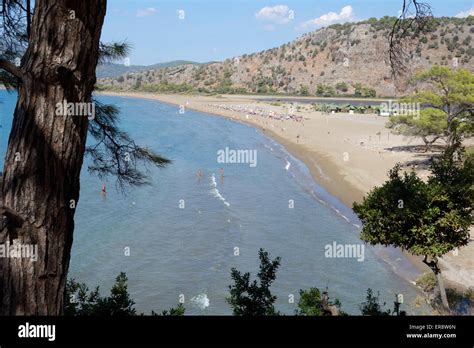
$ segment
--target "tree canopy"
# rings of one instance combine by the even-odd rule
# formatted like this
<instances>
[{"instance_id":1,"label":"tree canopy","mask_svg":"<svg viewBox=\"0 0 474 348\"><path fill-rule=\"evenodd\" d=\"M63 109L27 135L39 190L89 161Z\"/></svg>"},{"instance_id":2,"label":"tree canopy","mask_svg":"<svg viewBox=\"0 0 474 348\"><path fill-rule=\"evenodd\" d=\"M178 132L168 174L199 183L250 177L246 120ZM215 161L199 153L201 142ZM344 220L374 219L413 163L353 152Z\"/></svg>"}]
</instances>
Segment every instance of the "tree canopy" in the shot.
<instances>
[{"instance_id":1,"label":"tree canopy","mask_svg":"<svg viewBox=\"0 0 474 348\"><path fill-rule=\"evenodd\" d=\"M380 187L376 187L363 199L362 203L354 203L353 208L363 223L361 239L371 244L378 244L399 247L416 255L425 255L433 257L439 257L456 248L467 244L469 240L469 228L473 221L472 217L473 205L474 159L470 156L464 158L464 152L458 148L454 151L451 147L440 159L434 160L431 166L433 172L426 183L415 172L401 173L401 168L399 164L389 172L389 179Z\"/></svg>"},{"instance_id":2,"label":"tree canopy","mask_svg":"<svg viewBox=\"0 0 474 348\"><path fill-rule=\"evenodd\" d=\"M136 309L134 308L135 302L130 296L128 289L128 279L125 273L122 272L116 277L115 282L110 291L110 296L101 296L99 286L90 291L86 284L77 282L73 279L68 280L65 293L65 307L64 314L68 316L133 316L137 315ZM185 308L181 303L177 306L163 311L159 315L155 311L151 311L152 316L160 315L167 316L182 316L185 312Z\"/></svg>"},{"instance_id":3,"label":"tree canopy","mask_svg":"<svg viewBox=\"0 0 474 348\"><path fill-rule=\"evenodd\" d=\"M419 104L420 108L419 114L414 113L391 116L387 127L391 128L398 133L410 136L421 136L428 149L437 139L444 139L448 145L453 145L458 138L472 136L474 132L474 73L465 69L454 70L448 67L436 65L428 70L420 72L414 76L413 81L420 88L414 94L401 99L401 103Z\"/></svg>"},{"instance_id":4,"label":"tree canopy","mask_svg":"<svg viewBox=\"0 0 474 348\"><path fill-rule=\"evenodd\" d=\"M448 147L440 157L432 161L431 168L432 173L425 182L414 171L401 173L401 168L399 164L389 172L389 180L379 187L373 188L360 204L356 202L352 205L354 211L362 222L363 226L360 236L362 240L374 245L378 244L397 247L406 250L412 254L425 256L423 262L427 264L437 276L441 294L447 307L447 301L438 263L438 258L455 249L467 245L470 239L469 228L473 224L474 194L474 156L466 154L458 142L453 147Z\"/></svg>"},{"instance_id":5,"label":"tree canopy","mask_svg":"<svg viewBox=\"0 0 474 348\"><path fill-rule=\"evenodd\" d=\"M273 260L270 259L268 252L261 249L259 251L260 269L257 275L258 280L251 281L249 272L243 274L234 267L231 271L231 276L235 283L229 286L230 292L230 297L226 300L232 307L234 315L257 316L270 315L274 315L278 314L274 306L276 298L270 291L270 287L276 278L276 273L280 264L281 258L279 257Z\"/></svg>"}]
</instances>

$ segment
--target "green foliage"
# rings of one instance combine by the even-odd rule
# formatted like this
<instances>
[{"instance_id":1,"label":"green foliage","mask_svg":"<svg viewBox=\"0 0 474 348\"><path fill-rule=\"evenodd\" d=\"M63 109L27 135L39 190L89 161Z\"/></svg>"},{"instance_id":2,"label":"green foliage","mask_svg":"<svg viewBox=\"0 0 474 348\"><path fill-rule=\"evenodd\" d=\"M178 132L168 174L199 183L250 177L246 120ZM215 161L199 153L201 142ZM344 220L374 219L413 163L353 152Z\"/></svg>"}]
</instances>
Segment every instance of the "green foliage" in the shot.
<instances>
[{"instance_id":1,"label":"green foliage","mask_svg":"<svg viewBox=\"0 0 474 348\"><path fill-rule=\"evenodd\" d=\"M68 280L65 291L65 297L64 314L67 316L100 316L104 317L111 316L133 316L137 315L136 311L134 307L135 303L130 297L127 284L128 280L125 273L121 272L116 278L115 282L110 291L110 296L106 297L101 297L98 285L94 290L90 291L86 284L77 282L73 279ZM185 314L185 307L180 303L176 308L172 308L169 310L163 311L161 315L166 316L180 316ZM152 311L150 315L159 315Z\"/></svg>"},{"instance_id":2,"label":"green foliage","mask_svg":"<svg viewBox=\"0 0 474 348\"><path fill-rule=\"evenodd\" d=\"M303 96L308 96L309 94L309 90L307 86L303 86L303 84L300 88L299 94Z\"/></svg>"},{"instance_id":3,"label":"green foliage","mask_svg":"<svg viewBox=\"0 0 474 348\"><path fill-rule=\"evenodd\" d=\"M366 113L376 113L380 110L378 106L368 105L370 106L354 105L349 104L343 105L339 105L323 103L316 103L312 104L315 111L329 112L333 111L337 113L338 112L348 113L348 112L352 111L355 113L363 114Z\"/></svg>"},{"instance_id":4,"label":"green foliage","mask_svg":"<svg viewBox=\"0 0 474 348\"><path fill-rule=\"evenodd\" d=\"M373 98L376 97L376 92L374 88L364 86L360 83L356 83L354 86L354 96L359 97L369 98Z\"/></svg>"},{"instance_id":5,"label":"green foliage","mask_svg":"<svg viewBox=\"0 0 474 348\"><path fill-rule=\"evenodd\" d=\"M224 75L224 79L230 79L232 75L232 72L229 70L225 70Z\"/></svg>"},{"instance_id":6,"label":"green foliage","mask_svg":"<svg viewBox=\"0 0 474 348\"><path fill-rule=\"evenodd\" d=\"M74 279L68 281L66 286L65 309L65 315L88 316L92 315L101 316L131 316L137 314L133 307L135 303L129 296L127 288L127 278L125 273L120 273L116 278L115 283L111 289L109 297L101 297L97 286L91 293L86 285L77 283Z\"/></svg>"},{"instance_id":7,"label":"green foliage","mask_svg":"<svg viewBox=\"0 0 474 348\"><path fill-rule=\"evenodd\" d=\"M335 95L336 94L335 91L334 87L333 87L329 85L322 84L318 84L317 86L316 93L319 96L330 97Z\"/></svg>"},{"instance_id":8,"label":"green foliage","mask_svg":"<svg viewBox=\"0 0 474 348\"><path fill-rule=\"evenodd\" d=\"M361 41L360 39L355 39L357 40L353 40L350 42L351 46L355 46L359 44Z\"/></svg>"},{"instance_id":9,"label":"green foliage","mask_svg":"<svg viewBox=\"0 0 474 348\"><path fill-rule=\"evenodd\" d=\"M93 99L95 103L95 116L89 123L89 133L97 142L95 145L87 146L85 153L92 157L88 169L89 173L96 173L101 179L111 175L117 177L117 186L124 190L127 186L141 186L149 183L148 177L140 171L138 165L139 163L152 164L158 167L164 166L171 162L148 148L137 145L133 139L125 132L118 128L118 123L119 111L115 106L101 103Z\"/></svg>"},{"instance_id":10,"label":"green foliage","mask_svg":"<svg viewBox=\"0 0 474 348\"><path fill-rule=\"evenodd\" d=\"M143 84L140 89L141 90L146 92L165 93L176 93L189 94L194 92L194 88L190 85L185 83L179 84L170 83L165 81L161 83L147 84Z\"/></svg>"},{"instance_id":11,"label":"green foliage","mask_svg":"<svg viewBox=\"0 0 474 348\"><path fill-rule=\"evenodd\" d=\"M168 310L166 310L162 311L161 316L183 316L185 313L185 308L183 304L181 303L180 302L176 308L171 308ZM153 311L152 311L151 315L154 316L158 316L161 314L158 314Z\"/></svg>"},{"instance_id":12,"label":"green foliage","mask_svg":"<svg viewBox=\"0 0 474 348\"><path fill-rule=\"evenodd\" d=\"M99 64L111 63L118 60L123 59L129 56L131 49L131 45L125 41L121 42L101 43L99 45Z\"/></svg>"},{"instance_id":13,"label":"green foliage","mask_svg":"<svg viewBox=\"0 0 474 348\"><path fill-rule=\"evenodd\" d=\"M465 46L469 46L471 42L472 38L471 36L467 36L463 41L463 45Z\"/></svg>"},{"instance_id":14,"label":"green foliage","mask_svg":"<svg viewBox=\"0 0 474 348\"><path fill-rule=\"evenodd\" d=\"M354 203L353 209L363 223L363 228L360 236L362 240L374 245L378 244L389 246L399 247L415 255L423 255L433 257L439 257L456 248L467 244L469 240L469 228L473 221L472 215L474 199L473 191L474 173L474 161L471 157L464 160L463 150L458 146L446 150L440 158L434 161L431 166L432 174L426 183L413 172L400 174L399 164L389 172L389 179L380 187L376 187L364 198L362 203Z\"/></svg>"},{"instance_id":15,"label":"green foliage","mask_svg":"<svg viewBox=\"0 0 474 348\"><path fill-rule=\"evenodd\" d=\"M324 311L321 304L321 294L319 288L311 288L308 290L300 290L299 295L300 293L300 298L298 304L298 309L294 312L298 315L315 316L324 316Z\"/></svg>"},{"instance_id":16,"label":"green foliage","mask_svg":"<svg viewBox=\"0 0 474 348\"><path fill-rule=\"evenodd\" d=\"M470 288L466 291L462 291L450 288L447 288L446 292L452 315L474 315L474 289ZM436 297L431 301L431 305L441 313L443 313L442 303L440 294L438 293Z\"/></svg>"},{"instance_id":17,"label":"green foliage","mask_svg":"<svg viewBox=\"0 0 474 348\"><path fill-rule=\"evenodd\" d=\"M424 292L429 293L430 293L435 290L437 282L436 277L433 272L426 272L416 279L416 285L421 288Z\"/></svg>"},{"instance_id":18,"label":"green foliage","mask_svg":"<svg viewBox=\"0 0 474 348\"><path fill-rule=\"evenodd\" d=\"M252 316L275 315L279 313L273 308L277 297L271 294L270 287L276 278L276 274L281 260L278 256L274 261L270 260L268 253L261 248L259 251L260 266L260 270L257 276L258 280L250 281L250 273L241 274L236 268L232 268L231 274L234 284L229 286L230 292L230 296L226 301L231 305L234 315L243 316Z\"/></svg>"},{"instance_id":19,"label":"green foliage","mask_svg":"<svg viewBox=\"0 0 474 348\"><path fill-rule=\"evenodd\" d=\"M403 98L400 102L407 103L418 103L423 106L419 116L415 115L402 115L391 118L387 127L394 129L399 126L397 130L400 134L426 137L431 136L435 138L444 138L450 146L457 137L468 137L474 133L474 117L473 113L474 103L474 74L466 69L453 70L444 66L435 65L430 69L417 74L413 82L428 84L428 86L410 96Z\"/></svg>"},{"instance_id":20,"label":"green foliage","mask_svg":"<svg viewBox=\"0 0 474 348\"><path fill-rule=\"evenodd\" d=\"M422 138L428 150L430 145L443 136L447 131L448 126L445 113L441 110L429 107L419 110L419 116L411 114L406 114L390 116L389 121L385 127L392 129L394 133L409 136L418 136Z\"/></svg>"},{"instance_id":21,"label":"green foliage","mask_svg":"<svg viewBox=\"0 0 474 348\"><path fill-rule=\"evenodd\" d=\"M320 316L329 315L324 311L320 290L317 288L311 288L308 290L300 290L299 292L300 298L298 302L298 309L294 310L296 315L307 316ZM336 306L339 310L341 306L340 301L336 298L334 302L328 302L328 306ZM346 313L340 312L341 315L345 315Z\"/></svg>"},{"instance_id":22,"label":"green foliage","mask_svg":"<svg viewBox=\"0 0 474 348\"><path fill-rule=\"evenodd\" d=\"M391 311L388 309L382 309L387 303L380 304L379 296L379 292L376 294L374 294L373 290L369 288L367 291L366 301L361 303L359 306L362 315L367 316L384 316L391 315Z\"/></svg>"},{"instance_id":23,"label":"green foliage","mask_svg":"<svg viewBox=\"0 0 474 348\"><path fill-rule=\"evenodd\" d=\"M335 87L336 89L337 90L342 92L346 92L348 91L348 87L347 83L343 82L338 82Z\"/></svg>"}]
</instances>

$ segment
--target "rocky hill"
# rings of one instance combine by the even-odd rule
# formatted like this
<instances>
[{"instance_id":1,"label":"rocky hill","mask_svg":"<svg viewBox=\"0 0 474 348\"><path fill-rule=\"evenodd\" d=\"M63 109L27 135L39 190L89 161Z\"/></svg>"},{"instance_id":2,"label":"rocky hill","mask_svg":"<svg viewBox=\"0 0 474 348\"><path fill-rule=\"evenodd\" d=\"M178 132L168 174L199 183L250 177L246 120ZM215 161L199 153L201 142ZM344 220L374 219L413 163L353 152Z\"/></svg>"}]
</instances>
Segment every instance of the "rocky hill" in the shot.
<instances>
[{"instance_id":1,"label":"rocky hill","mask_svg":"<svg viewBox=\"0 0 474 348\"><path fill-rule=\"evenodd\" d=\"M99 79L98 89L135 90L162 92L247 93L276 93L329 96L340 95L352 95L365 97L398 95L406 91L397 90L387 62L388 39L395 17L384 17L380 19L373 18L357 23L337 24L308 33L287 44L260 52L232 58L224 61L201 65L187 64L172 67L129 73L116 78ZM472 43L474 32L474 16L466 18L450 18L446 17L434 19L430 32L425 36L413 38L410 44L412 54L406 61L411 73L437 64L454 66L474 70L474 49ZM402 81L408 77L400 77Z\"/></svg>"},{"instance_id":2,"label":"rocky hill","mask_svg":"<svg viewBox=\"0 0 474 348\"><path fill-rule=\"evenodd\" d=\"M179 60L177 61L173 61L155 64L146 66L140 65L128 65L112 63L102 64L98 65L96 69L96 74L97 78L114 78L125 74L131 72L145 71L150 70L154 70L182 65L189 64L200 64L195 62Z\"/></svg>"}]
</instances>

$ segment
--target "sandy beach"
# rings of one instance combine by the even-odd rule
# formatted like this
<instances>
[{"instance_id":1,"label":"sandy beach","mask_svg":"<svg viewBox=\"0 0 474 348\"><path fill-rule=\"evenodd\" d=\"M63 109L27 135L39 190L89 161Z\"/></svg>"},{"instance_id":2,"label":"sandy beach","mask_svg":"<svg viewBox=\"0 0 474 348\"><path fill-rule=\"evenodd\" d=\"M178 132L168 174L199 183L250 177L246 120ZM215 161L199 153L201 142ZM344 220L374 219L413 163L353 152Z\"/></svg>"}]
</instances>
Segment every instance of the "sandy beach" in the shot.
<instances>
[{"instance_id":1,"label":"sandy beach","mask_svg":"<svg viewBox=\"0 0 474 348\"><path fill-rule=\"evenodd\" d=\"M367 192L386 181L388 171L400 162L406 169L413 168L423 175L427 174L416 165L418 161L429 158L432 154L414 150L423 143L417 138L408 138L393 134L384 126L388 118L370 114L351 114L345 113L329 114L315 111L310 104L293 104L262 101L262 97L256 98L248 96L234 95L203 96L197 95L171 95L167 94L100 92L104 95L125 96L157 100L184 108L184 113L179 117L185 117L185 110L190 109L225 117L260 128L263 132L285 146L288 151L307 165L316 181L324 187L329 193L338 198L350 208L354 201L360 201ZM449 285L461 288L474 287L474 243L460 249L457 255L451 253L442 258L440 263L443 269L443 274ZM407 256L422 273L430 270L421 261L421 257ZM278 119L280 115L289 115L293 117Z\"/></svg>"}]
</instances>

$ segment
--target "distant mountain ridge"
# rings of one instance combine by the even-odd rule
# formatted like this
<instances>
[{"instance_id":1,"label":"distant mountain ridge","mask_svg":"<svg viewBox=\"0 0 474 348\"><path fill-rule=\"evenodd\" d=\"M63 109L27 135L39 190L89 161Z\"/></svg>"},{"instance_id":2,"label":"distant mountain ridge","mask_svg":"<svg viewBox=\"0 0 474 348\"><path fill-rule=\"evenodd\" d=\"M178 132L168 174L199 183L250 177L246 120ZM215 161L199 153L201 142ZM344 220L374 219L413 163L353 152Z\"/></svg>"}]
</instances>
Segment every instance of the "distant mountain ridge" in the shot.
<instances>
[{"instance_id":1,"label":"distant mountain ridge","mask_svg":"<svg viewBox=\"0 0 474 348\"><path fill-rule=\"evenodd\" d=\"M134 72L160 69L177 66L187 64L193 64L200 65L201 63L194 62L190 61L181 60L169 61L171 62L158 63L151 65L146 66L140 65L131 65L127 66L123 64L110 63L98 65L96 69L96 74L97 78L113 78L134 71Z\"/></svg>"},{"instance_id":2,"label":"distant mountain ridge","mask_svg":"<svg viewBox=\"0 0 474 348\"><path fill-rule=\"evenodd\" d=\"M400 95L409 90L407 83L410 76L414 73L437 64L474 70L474 49L472 43L474 32L474 15L466 18L443 17L434 19L430 27L430 32L422 37L413 37L409 43L411 54L405 62L409 69L407 76L399 76L396 84L392 77L387 57L389 36L396 18L392 17L375 18L355 23L336 24L306 34L284 45L256 53L244 55L223 61L199 65L193 64L186 64L125 74L116 78L101 79L98 83L98 88L121 90L137 90L157 92L252 93L274 93L323 96L351 95L365 97L388 97Z\"/></svg>"}]
</instances>

